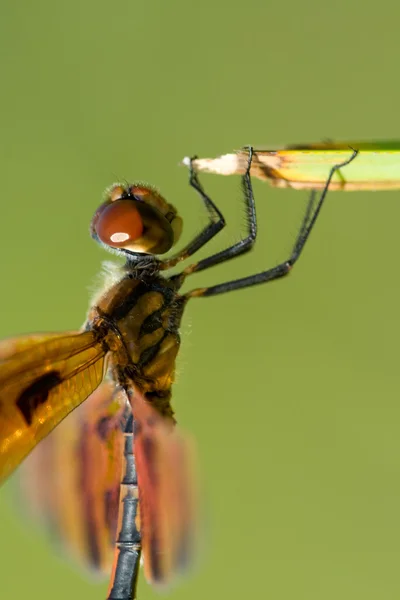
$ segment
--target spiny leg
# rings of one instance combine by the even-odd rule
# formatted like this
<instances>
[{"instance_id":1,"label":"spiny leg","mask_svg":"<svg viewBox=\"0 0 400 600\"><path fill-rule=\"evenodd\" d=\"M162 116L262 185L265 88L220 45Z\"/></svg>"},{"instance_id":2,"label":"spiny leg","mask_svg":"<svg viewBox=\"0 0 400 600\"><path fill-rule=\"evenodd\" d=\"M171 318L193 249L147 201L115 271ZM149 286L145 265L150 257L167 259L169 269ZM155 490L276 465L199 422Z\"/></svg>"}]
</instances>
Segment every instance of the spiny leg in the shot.
<instances>
[{"instance_id":1,"label":"spiny leg","mask_svg":"<svg viewBox=\"0 0 400 600\"><path fill-rule=\"evenodd\" d=\"M226 261L251 250L256 240L257 232L257 226L256 211L252 186L251 181L250 172L253 156L253 147L247 147L248 153L248 159L246 171L242 178L242 185L245 203L246 214L248 226L248 231L246 237L228 248L221 251L194 264L190 265L183 270L182 275L184 277L192 273L200 271Z\"/></svg>"},{"instance_id":2,"label":"spiny leg","mask_svg":"<svg viewBox=\"0 0 400 600\"><path fill-rule=\"evenodd\" d=\"M315 199L315 194L311 194L304 218L290 256L287 260L263 272L206 288L197 288L186 294L186 298L204 296L210 296L274 280L282 277L288 274L300 256L303 249L314 226L323 204L334 174L354 160L358 154L358 150L353 150L351 157L342 163L332 167L314 212L312 212Z\"/></svg>"},{"instance_id":3,"label":"spiny leg","mask_svg":"<svg viewBox=\"0 0 400 600\"><path fill-rule=\"evenodd\" d=\"M303 236L306 230L311 218L315 204L316 198L316 191L312 189L309 199L300 229L298 235L298 237Z\"/></svg>"},{"instance_id":4,"label":"spiny leg","mask_svg":"<svg viewBox=\"0 0 400 600\"><path fill-rule=\"evenodd\" d=\"M218 232L222 230L226 223L224 217L218 208L205 192L198 180L197 175L192 165L193 161L196 157L190 158L190 172L189 183L196 191L202 199L209 215L210 221L208 225L184 248L175 255L163 261L161 266L162 270L168 269L191 256L212 239Z\"/></svg>"}]
</instances>

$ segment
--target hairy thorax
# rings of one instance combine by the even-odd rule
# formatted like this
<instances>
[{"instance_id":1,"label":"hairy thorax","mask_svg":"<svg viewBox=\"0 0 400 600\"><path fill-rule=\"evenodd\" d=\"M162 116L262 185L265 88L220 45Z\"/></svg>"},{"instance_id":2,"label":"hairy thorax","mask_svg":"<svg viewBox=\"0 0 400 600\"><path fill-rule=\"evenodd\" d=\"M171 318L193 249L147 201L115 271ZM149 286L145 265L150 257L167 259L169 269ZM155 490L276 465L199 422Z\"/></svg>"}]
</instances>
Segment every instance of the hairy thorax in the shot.
<instances>
[{"instance_id":1,"label":"hairy thorax","mask_svg":"<svg viewBox=\"0 0 400 600\"><path fill-rule=\"evenodd\" d=\"M108 344L107 337L103 332L108 329L114 347L109 348L118 357L110 367L115 371L119 381L132 380L161 413L172 415L172 411L169 405L175 369L175 362L180 343L179 328L185 301L177 292L176 287L172 281L153 275L146 278L146 273L133 271L127 273L117 282L97 299L96 305L90 310L86 327L98 330ZM119 347L115 348L116 342Z\"/></svg>"}]
</instances>

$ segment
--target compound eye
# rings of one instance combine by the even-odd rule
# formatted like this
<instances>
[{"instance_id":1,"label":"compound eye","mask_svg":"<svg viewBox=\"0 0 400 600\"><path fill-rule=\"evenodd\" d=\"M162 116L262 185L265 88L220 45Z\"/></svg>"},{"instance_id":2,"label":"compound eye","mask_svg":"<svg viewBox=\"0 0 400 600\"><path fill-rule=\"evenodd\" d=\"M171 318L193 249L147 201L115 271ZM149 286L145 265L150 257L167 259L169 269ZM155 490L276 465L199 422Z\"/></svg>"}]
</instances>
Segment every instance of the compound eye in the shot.
<instances>
[{"instance_id":1,"label":"compound eye","mask_svg":"<svg viewBox=\"0 0 400 600\"><path fill-rule=\"evenodd\" d=\"M112 247L119 248L128 247L142 236L144 227L142 218L133 201L126 199L121 200L117 200L104 207L98 216L95 225L95 231L100 241L105 244Z\"/></svg>"}]
</instances>

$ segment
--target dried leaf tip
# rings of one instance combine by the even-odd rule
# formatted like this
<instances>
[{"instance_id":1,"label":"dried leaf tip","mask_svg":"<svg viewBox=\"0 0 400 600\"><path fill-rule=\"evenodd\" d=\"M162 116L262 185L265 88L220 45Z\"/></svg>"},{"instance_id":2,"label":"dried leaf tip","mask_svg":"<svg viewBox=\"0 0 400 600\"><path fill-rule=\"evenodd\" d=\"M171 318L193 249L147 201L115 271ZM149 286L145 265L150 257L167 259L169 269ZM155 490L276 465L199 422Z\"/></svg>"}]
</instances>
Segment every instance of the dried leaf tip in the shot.
<instances>
[{"instance_id":1,"label":"dried leaf tip","mask_svg":"<svg viewBox=\"0 0 400 600\"><path fill-rule=\"evenodd\" d=\"M226 154L216 158L196 158L192 163L195 171L199 171L221 175L225 175L244 174L245 166L243 159L243 157L240 153L236 154ZM190 157L185 157L181 164L185 166L190 166Z\"/></svg>"}]
</instances>

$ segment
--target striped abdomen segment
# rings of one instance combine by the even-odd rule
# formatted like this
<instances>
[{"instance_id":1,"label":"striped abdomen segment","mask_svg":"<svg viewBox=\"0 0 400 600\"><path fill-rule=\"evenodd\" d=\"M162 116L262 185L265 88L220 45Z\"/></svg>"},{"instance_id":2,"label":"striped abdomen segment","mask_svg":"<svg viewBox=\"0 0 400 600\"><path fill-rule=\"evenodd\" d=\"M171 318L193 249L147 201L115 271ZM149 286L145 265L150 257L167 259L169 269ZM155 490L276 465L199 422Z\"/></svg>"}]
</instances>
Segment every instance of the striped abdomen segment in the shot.
<instances>
[{"instance_id":1,"label":"striped abdomen segment","mask_svg":"<svg viewBox=\"0 0 400 600\"><path fill-rule=\"evenodd\" d=\"M140 534L137 527L138 491L135 461L133 450L133 420L131 416L128 420L124 435L125 439L123 477L120 488L120 503L116 545L113 569L109 590L108 600L130 600L135 597L135 592L137 581L141 548Z\"/></svg>"}]
</instances>

